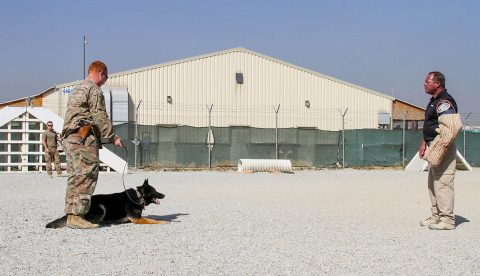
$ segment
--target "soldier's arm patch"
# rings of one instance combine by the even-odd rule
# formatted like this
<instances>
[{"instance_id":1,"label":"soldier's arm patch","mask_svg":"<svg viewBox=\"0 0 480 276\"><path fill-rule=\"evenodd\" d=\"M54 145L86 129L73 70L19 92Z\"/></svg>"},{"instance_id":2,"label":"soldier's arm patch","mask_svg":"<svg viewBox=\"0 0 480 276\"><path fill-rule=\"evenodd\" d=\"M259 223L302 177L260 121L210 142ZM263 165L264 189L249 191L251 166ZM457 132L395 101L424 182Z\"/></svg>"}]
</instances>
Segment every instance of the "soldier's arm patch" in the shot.
<instances>
[{"instance_id":1,"label":"soldier's arm patch","mask_svg":"<svg viewBox=\"0 0 480 276\"><path fill-rule=\"evenodd\" d=\"M436 111L438 116L446 114L455 114L456 112L456 111L453 105L447 100L442 100L437 104Z\"/></svg>"}]
</instances>

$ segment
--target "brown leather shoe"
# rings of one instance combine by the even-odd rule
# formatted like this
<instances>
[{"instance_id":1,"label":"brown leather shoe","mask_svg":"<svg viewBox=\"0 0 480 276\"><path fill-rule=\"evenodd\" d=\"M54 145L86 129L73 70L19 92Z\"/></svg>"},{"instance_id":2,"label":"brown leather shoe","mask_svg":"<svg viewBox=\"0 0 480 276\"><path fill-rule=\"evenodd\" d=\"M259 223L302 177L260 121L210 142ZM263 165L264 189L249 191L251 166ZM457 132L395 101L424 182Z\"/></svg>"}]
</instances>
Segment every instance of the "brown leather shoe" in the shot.
<instances>
[{"instance_id":1,"label":"brown leather shoe","mask_svg":"<svg viewBox=\"0 0 480 276\"><path fill-rule=\"evenodd\" d=\"M87 229L98 228L99 226L100 225L91 223L83 218L83 216L70 214L70 215L67 216L67 227L75 229Z\"/></svg>"}]
</instances>

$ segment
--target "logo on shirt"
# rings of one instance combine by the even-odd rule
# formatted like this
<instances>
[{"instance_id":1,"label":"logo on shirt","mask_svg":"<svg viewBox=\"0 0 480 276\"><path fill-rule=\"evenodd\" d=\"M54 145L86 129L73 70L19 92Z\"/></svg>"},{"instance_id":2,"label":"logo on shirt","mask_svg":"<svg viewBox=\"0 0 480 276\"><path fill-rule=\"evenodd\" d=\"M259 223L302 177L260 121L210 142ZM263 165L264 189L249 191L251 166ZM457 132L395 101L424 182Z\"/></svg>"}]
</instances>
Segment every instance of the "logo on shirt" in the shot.
<instances>
[{"instance_id":1,"label":"logo on shirt","mask_svg":"<svg viewBox=\"0 0 480 276\"><path fill-rule=\"evenodd\" d=\"M442 113L451 108L451 104L448 102L442 102L438 105L436 110L438 114Z\"/></svg>"}]
</instances>

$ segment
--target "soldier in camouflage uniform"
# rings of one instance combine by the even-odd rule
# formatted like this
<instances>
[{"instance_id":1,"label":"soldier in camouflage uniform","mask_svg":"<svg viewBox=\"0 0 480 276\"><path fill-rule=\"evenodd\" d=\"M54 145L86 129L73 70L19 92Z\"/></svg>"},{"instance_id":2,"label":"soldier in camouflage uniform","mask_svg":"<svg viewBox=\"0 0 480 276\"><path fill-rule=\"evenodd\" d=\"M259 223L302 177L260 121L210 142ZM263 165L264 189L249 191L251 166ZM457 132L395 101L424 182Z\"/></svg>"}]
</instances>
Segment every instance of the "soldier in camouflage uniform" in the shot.
<instances>
[{"instance_id":1,"label":"soldier in camouflage uniform","mask_svg":"<svg viewBox=\"0 0 480 276\"><path fill-rule=\"evenodd\" d=\"M44 147L45 151L45 162L47 174L52 178L52 170L51 165L52 161L54 162L56 171L58 176L62 176L61 166L59 153L57 147L58 137L57 139L57 134L53 129L53 122L48 120L47 125L47 129L42 135L42 143Z\"/></svg>"},{"instance_id":2,"label":"soldier in camouflage uniform","mask_svg":"<svg viewBox=\"0 0 480 276\"><path fill-rule=\"evenodd\" d=\"M95 61L90 65L87 78L73 90L68 99L67 107L62 134L67 158L68 183L66 192L65 207L65 212L67 215L67 226L71 228L78 228L85 229L98 227L98 224L93 224L84 219L84 215L89 211L90 205L91 197L95 189L99 170L99 149L101 146L101 137L106 138L115 145L121 147L122 142L119 136L114 133L111 122L106 112L105 101L103 94L100 88L108 78L108 70L105 64L100 61ZM80 126L91 125L91 130L85 138L81 137L80 132Z\"/></svg>"}]
</instances>

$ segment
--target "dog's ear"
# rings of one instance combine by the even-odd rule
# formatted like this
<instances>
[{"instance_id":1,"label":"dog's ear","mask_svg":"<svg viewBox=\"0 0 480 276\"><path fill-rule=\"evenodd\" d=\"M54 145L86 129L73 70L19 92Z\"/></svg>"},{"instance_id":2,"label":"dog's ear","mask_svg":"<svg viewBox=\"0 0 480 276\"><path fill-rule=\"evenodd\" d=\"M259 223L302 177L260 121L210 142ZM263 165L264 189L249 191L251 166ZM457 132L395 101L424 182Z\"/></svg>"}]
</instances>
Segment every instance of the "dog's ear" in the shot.
<instances>
[{"instance_id":1,"label":"dog's ear","mask_svg":"<svg viewBox=\"0 0 480 276\"><path fill-rule=\"evenodd\" d=\"M145 179L143 184L144 186L149 185L148 183L148 179L149 178Z\"/></svg>"}]
</instances>

